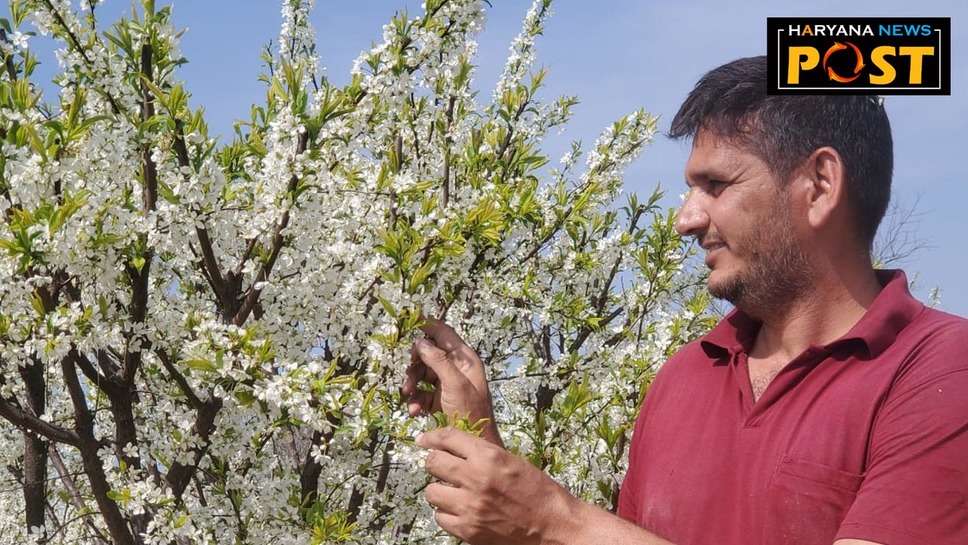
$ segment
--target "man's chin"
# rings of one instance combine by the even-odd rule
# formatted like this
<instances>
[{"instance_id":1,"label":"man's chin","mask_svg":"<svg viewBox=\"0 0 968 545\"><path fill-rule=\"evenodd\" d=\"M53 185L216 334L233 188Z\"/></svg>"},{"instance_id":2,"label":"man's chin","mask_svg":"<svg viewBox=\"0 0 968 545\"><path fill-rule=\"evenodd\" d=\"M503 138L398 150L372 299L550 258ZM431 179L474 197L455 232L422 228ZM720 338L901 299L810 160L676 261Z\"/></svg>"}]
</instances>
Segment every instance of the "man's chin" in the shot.
<instances>
[{"instance_id":1,"label":"man's chin","mask_svg":"<svg viewBox=\"0 0 968 545\"><path fill-rule=\"evenodd\" d=\"M714 298L725 300L735 305L741 297L744 290L743 283L734 277L728 277L720 272L712 271L707 281L707 289Z\"/></svg>"}]
</instances>

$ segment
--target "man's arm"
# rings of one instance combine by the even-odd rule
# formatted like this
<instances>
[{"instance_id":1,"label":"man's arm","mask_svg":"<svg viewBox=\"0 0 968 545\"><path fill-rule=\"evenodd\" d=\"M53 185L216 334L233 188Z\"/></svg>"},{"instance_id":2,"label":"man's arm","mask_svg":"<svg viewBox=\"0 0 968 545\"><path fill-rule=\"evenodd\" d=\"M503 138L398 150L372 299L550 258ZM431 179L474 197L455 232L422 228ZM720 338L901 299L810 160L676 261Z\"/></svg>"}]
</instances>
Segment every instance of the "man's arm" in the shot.
<instances>
[{"instance_id":1,"label":"man's arm","mask_svg":"<svg viewBox=\"0 0 968 545\"><path fill-rule=\"evenodd\" d=\"M586 545L592 543L606 545L674 545L668 541L594 505L586 503L571 495L544 473L526 461L486 441L452 428L443 428L420 435L418 445L432 450L426 461L426 471L443 482L430 483L425 491L428 502L436 508L436 521L442 529L473 545ZM866 540L842 539L832 545L882 545Z\"/></svg>"},{"instance_id":2,"label":"man's arm","mask_svg":"<svg viewBox=\"0 0 968 545\"><path fill-rule=\"evenodd\" d=\"M443 482L430 483L425 490L427 501L436 508L436 521L442 529L473 545L564 545L611 544L673 545L667 541L614 515L575 497L544 473L525 460L489 442L453 428L442 428L421 435L416 442L431 451L426 460L426 471Z\"/></svg>"},{"instance_id":3,"label":"man's arm","mask_svg":"<svg viewBox=\"0 0 968 545\"><path fill-rule=\"evenodd\" d=\"M432 483L425 490L426 498L436 509L436 519L441 528L473 545L585 545L592 543L623 545L673 545L668 541L596 506L581 501L528 462L505 451L491 411L491 401L483 366L478 357L451 328L442 322L430 319L423 329L428 339L415 342L413 356L402 391L411 414L439 411L475 419L491 418L482 439L448 428L423 434L417 443L433 451L427 458L426 470L446 484ZM832 545L881 545L872 541L841 539ZM422 391L417 386L422 380L435 386L433 393Z\"/></svg>"},{"instance_id":4,"label":"man's arm","mask_svg":"<svg viewBox=\"0 0 968 545\"><path fill-rule=\"evenodd\" d=\"M626 520L593 505L579 502L582 513L569 521L558 539L549 542L564 545L576 545L593 543L604 544L673 545L672 543Z\"/></svg>"}]
</instances>

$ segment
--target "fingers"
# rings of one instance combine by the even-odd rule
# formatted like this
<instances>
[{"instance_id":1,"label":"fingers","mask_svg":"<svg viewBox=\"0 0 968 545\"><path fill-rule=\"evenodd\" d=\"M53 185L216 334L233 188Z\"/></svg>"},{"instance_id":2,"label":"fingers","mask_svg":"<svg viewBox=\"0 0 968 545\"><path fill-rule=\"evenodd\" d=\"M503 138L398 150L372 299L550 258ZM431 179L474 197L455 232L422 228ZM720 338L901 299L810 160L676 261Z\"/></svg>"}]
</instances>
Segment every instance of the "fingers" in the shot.
<instances>
[{"instance_id":1,"label":"fingers","mask_svg":"<svg viewBox=\"0 0 968 545\"><path fill-rule=\"evenodd\" d=\"M476 451L480 450L486 446L490 447L489 443L472 435L454 428L446 427L424 433L417 437L416 444L423 448L444 451L460 458L467 459Z\"/></svg>"},{"instance_id":2,"label":"fingers","mask_svg":"<svg viewBox=\"0 0 968 545\"><path fill-rule=\"evenodd\" d=\"M463 497L467 493L461 489L437 483L429 483L425 490L425 497L428 502L436 508L438 514L445 513L445 514L454 515L458 513L465 501Z\"/></svg>"},{"instance_id":3,"label":"fingers","mask_svg":"<svg viewBox=\"0 0 968 545\"><path fill-rule=\"evenodd\" d=\"M460 519L457 515L438 509L435 515L435 520L440 528L452 535L458 535L458 531Z\"/></svg>"},{"instance_id":4,"label":"fingers","mask_svg":"<svg viewBox=\"0 0 968 545\"><path fill-rule=\"evenodd\" d=\"M421 328L425 335L429 338L441 349L446 353L453 352L466 344L463 341L451 327L442 321L428 317L425 318L426 324Z\"/></svg>"},{"instance_id":5,"label":"fingers","mask_svg":"<svg viewBox=\"0 0 968 545\"><path fill-rule=\"evenodd\" d=\"M459 487L465 484L465 474L467 470L467 461L442 450L432 450L427 456L425 462L425 470L430 474L440 480Z\"/></svg>"},{"instance_id":6,"label":"fingers","mask_svg":"<svg viewBox=\"0 0 968 545\"><path fill-rule=\"evenodd\" d=\"M410 398L407 402L407 408L408 414L412 417L418 416L423 412L423 408L421 403L414 398Z\"/></svg>"},{"instance_id":7,"label":"fingers","mask_svg":"<svg viewBox=\"0 0 968 545\"><path fill-rule=\"evenodd\" d=\"M400 392L406 401L410 416L416 416L420 414L432 412L434 399L434 392L422 391L420 388L420 382L424 381L436 386L437 378L436 374L429 368L421 363L412 363L406 370L406 378Z\"/></svg>"},{"instance_id":8,"label":"fingers","mask_svg":"<svg viewBox=\"0 0 968 545\"><path fill-rule=\"evenodd\" d=\"M419 360L415 354L412 357L412 363L406 368L404 382L400 392L404 395L409 396L416 395L419 391L419 382L424 381L432 384L436 382L438 378L434 372Z\"/></svg>"},{"instance_id":9,"label":"fingers","mask_svg":"<svg viewBox=\"0 0 968 545\"><path fill-rule=\"evenodd\" d=\"M415 354L423 364L430 368L439 379L441 385L445 387L453 384L457 384L462 380L466 380L464 376L446 357L446 352L427 339L417 339L412 347Z\"/></svg>"},{"instance_id":10,"label":"fingers","mask_svg":"<svg viewBox=\"0 0 968 545\"><path fill-rule=\"evenodd\" d=\"M485 389L487 384L486 375L482 364L478 356L473 349L464 342L450 326L443 322L432 318L425 318L426 322L422 329L427 337L443 352L445 357L449 356L460 372L469 379L472 384L479 390Z\"/></svg>"},{"instance_id":11,"label":"fingers","mask_svg":"<svg viewBox=\"0 0 968 545\"><path fill-rule=\"evenodd\" d=\"M411 347L411 364L406 368L404 382L400 391L407 404L408 412L411 416L432 412L433 408L434 396L433 392L421 391L419 382L423 381L438 387L438 377L434 371L421 362L415 351L415 347Z\"/></svg>"},{"instance_id":12,"label":"fingers","mask_svg":"<svg viewBox=\"0 0 968 545\"><path fill-rule=\"evenodd\" d=\"M410 397L407 401L408 414L414 417L423 414L428 414L434 412L433 401L433 394L428 392L418 392L418 394Z\"/></svg>"},{"instance_id":13,"label":"fingers","mask_svg":"<svg viewBox=\"0 0 968 545\"><path fill-rule=\"evenodd\" d=\"M432 384L436 384L438 381L438 377L432 368L427 367L421 359L417 352L417 343L415 342L411 347L411 367L415 367L414 373L417 378L417 382L423 380ZM423 374L419 375L421 371Z\"/></svg>"},{"instance_id":14,"label":"fingers","mask_svg":"<svg viewBox=\"0 0 968 545\"><path fill-rule=\"evenodd\" d=\"M403 384L401 388L401 394L405 396L412 396L418 392L417 385L424 373L422 369L420 369L421 365L411 363L405 371L405 376Z\"/></svg>"}]
</instances>

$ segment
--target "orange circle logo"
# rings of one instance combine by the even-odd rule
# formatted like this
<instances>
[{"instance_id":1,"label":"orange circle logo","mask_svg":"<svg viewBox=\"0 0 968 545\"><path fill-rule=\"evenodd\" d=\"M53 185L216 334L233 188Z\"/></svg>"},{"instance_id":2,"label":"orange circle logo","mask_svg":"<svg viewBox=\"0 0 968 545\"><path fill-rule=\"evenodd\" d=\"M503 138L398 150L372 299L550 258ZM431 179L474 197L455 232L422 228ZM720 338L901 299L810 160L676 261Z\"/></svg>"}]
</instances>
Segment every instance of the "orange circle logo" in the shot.
<instances>
[{"instance_id":1,"label":"orange circle logo","mask_svg":"<svg viewBox=\"0 0 968 545\"><path fill-rule=\"evenodd\" d=\"M864 66L862 55L859 48L854 44L850 42L843 43L839 42L835 42L825 53L822 61L824 69L831 80L841 83L849 83L857 79L860 75L860 73ZM836 52L848 49L848 46L853 50L857 60L854 68L853 75L849 77L845 77L838 74L832 67L828 66L828 61L832 54Z\"/></svg>"}]
</instances>

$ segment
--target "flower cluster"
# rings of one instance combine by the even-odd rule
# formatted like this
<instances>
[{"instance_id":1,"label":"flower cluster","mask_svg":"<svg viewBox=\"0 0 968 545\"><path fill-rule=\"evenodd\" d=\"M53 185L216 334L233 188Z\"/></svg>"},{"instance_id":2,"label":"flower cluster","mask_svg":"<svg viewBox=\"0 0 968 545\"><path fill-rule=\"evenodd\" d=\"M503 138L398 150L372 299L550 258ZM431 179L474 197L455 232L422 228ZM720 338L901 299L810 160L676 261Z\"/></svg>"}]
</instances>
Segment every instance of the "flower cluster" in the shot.
<instances>
[{"instance_id":1,"label":"flower cluster","mask_svg":"<svg viewBox=\"0 0 968 545\"><path fill-rule=\"evenodd\" d=\"M492 384L498 421L510 447L586 500L614 508L634 418L653 372L669 354L711 325L700 277L688 267L689 245L675 234L672 212L659 209L660 192L619 202L624 170L656 134L655 117L635 111L606 128L586 156L577 142L554 169L540 149L545 134L567 122L575 98L540 99L544 70L534 71L535 42L550 11L550 0L534 1L489 104L476 103L473 62L486 11L481 0L426 0L420 16L397 15L383 29L383 41L357 58L350 83L338 87L327 80L316 56L309 0L282 0L282 32L268 64L267 95L227 144L218 144L175 73L182 59L169 7L145 0L134 15L101 32L94 21L63 0L13 3L1 45L6 64L0 80L0 463L6 471L0 491L0 534L17 543L214 544L447 543L420 494L427 481L413 436L433 423L407 417L398 392L411 343L427 315L447 320L481 356ZM57 104L47 104L30 79L36 62L29 48L27 24L60 41Z\"/></svg>"}]
</instances>

